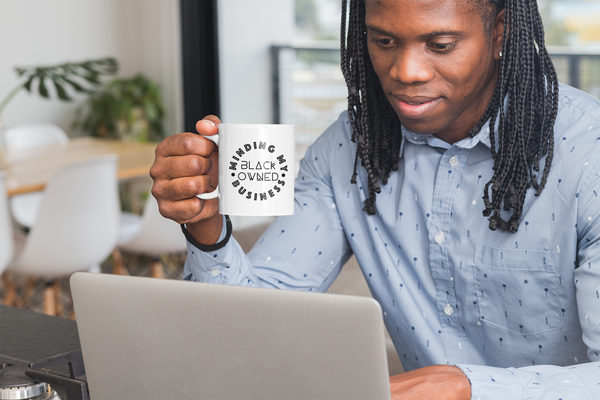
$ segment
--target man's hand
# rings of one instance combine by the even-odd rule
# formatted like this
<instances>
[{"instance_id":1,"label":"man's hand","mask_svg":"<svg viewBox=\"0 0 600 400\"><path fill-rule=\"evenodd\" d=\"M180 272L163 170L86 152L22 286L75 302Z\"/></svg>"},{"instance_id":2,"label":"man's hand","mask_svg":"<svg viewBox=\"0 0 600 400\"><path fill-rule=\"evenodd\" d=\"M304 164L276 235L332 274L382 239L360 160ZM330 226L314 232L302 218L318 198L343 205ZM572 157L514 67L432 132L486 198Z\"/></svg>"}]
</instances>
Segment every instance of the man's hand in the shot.
<instances>
[{"instance_id":1,"label":"man's hand","mask_svg":"<svg viewBox=\"0 0 600 400\"><path fill-rule=\"evenodd\" d=\"M435 365L422 368L391 377L390 382L392 400L407 400L438 399L461 400L471 400L471 388L469 380L458 367L446 365Z\"/></svg>"},{"instance_id":2,"label":"man's hand","mask_svg":"<svg viewBox=\"0 0 600 400\"><path fill-rule=\"evenodd\" d=\"M165 138L156 148L154 163L150 170L150 175L153 180L152 194L157 200L160 212L165 217L186 224L188 230L200 244L214 244L219 237L222 227L222 218L218 211L218 199L204 200L198 199L196 195L214 190L218 183L218 157L217 148L213 142L198 135L190 133L182 133ZM220 121L216 116L207 116L196 124L196 128L199 134L207 136L217 134Z\"/></svg>"}]
</instances>

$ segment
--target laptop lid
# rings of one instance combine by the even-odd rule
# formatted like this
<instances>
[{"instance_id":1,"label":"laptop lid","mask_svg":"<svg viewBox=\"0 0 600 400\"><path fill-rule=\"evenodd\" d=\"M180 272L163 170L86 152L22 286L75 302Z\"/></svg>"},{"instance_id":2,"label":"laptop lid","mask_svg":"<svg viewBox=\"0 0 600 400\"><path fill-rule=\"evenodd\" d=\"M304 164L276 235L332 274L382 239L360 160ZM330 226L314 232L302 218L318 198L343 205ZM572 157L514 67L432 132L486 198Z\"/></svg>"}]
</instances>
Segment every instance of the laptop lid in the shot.
<instances>
[{"instance_id":1,"label":"laptop lid","mask_svg":"<svg viewBox=\"0 0 600 400\"><path fill-rule=\"evenodd\" d=\"M71 277L71 288L91 399L367 399L390 399L390 394L383 321L379 304L370 298L239 287L192 282L103 274L77 273Z\"/></svg>"}]
</instances>

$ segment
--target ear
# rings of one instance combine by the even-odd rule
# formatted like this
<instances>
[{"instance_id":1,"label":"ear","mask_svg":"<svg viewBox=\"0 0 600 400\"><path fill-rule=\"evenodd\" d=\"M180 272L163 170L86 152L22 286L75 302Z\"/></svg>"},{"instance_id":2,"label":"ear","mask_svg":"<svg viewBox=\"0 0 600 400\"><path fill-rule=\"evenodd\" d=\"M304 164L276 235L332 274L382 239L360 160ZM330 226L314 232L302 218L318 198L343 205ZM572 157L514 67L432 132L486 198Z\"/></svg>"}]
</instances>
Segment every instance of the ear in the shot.
<instances>
[{"instance_id":1,"label":"ear","mask_svg":"<svg viewBox=\"0 0 600 400\"><path fill-rule=\"evenodd\" d=\"M493 58L498 61L501 59L500 54L502 50L502 44L505 27L505 13L505 9L502 9L498 14L494 22L492 30L492 50ZM508 29L508 26L505 28ZM508 30L507 35L508 37Z\"/></svg>"}]
</instances>

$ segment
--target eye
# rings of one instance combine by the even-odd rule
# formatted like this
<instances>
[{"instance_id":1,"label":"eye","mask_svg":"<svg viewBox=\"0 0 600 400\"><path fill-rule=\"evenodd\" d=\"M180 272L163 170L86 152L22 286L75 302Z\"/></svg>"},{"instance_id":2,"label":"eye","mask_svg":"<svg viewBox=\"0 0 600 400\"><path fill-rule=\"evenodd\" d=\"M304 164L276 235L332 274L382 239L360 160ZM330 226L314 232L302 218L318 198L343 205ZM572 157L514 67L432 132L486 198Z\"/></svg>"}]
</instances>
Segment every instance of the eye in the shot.
<instances>
[{"instance_id":1,"label":"eye","mask_svg":"<svg viewBox=\"0 0 600 400\"><path fill-rule=\"evenodd\" d=\"M373 37L371 41L382 47L390 47L394 45L395 43L396 42L392 39L386 38L377 38Z\"/></svg>"},{"instance_id":2,"label":"eye","mask_svg":"<svg viewBox=\"0 0 600 400\"><path fill-rule=\"evenodd\" d=\"M447 43L439 43L433 42L428 44L428 45L431 49L440 53L445 53L449 52L455 47L457 42Z\"/></svg>"}]
</instances>

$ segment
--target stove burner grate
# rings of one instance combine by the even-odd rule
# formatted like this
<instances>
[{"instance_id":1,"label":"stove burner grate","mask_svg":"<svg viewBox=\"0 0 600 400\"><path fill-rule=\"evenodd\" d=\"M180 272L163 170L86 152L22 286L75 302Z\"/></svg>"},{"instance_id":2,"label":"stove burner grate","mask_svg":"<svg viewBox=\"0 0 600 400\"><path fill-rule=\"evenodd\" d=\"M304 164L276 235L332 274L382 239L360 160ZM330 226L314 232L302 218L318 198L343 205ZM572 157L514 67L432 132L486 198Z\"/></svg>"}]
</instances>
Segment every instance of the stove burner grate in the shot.
<instances>
[{"instance_id":1,"label":"stove burner grate","mask_svg":"<svg viewBox=\"0 0 600 400\"><path fill-rule=\"evenodd\" d=\"M7 357L0 361L0 400L89 400L89 396L81 352L79 350L51 357L29 364ZM70 376L61 375L45 370L68 363ZM50 384L64 389L66 398L62 399L55 391L51 389Z\"/></svg>"}]
</instances>

